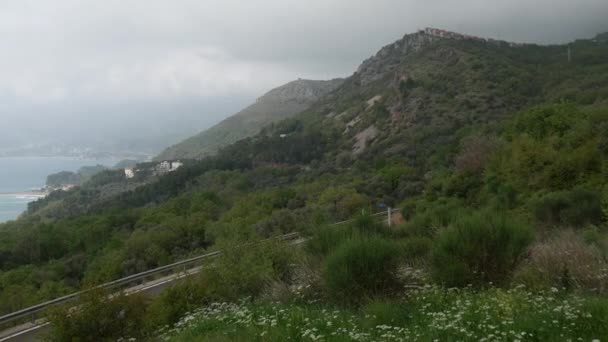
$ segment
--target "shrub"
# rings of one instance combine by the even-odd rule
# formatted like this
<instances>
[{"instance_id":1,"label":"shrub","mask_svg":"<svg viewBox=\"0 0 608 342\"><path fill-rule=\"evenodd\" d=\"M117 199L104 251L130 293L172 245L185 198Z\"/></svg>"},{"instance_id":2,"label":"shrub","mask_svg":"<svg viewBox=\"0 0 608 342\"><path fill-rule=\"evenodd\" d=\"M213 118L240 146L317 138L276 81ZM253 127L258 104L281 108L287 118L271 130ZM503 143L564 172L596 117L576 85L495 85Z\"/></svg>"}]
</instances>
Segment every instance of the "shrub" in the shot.
<instances>
[{"instance_id":1,"label":"shrub","mask_svg":"<svg viewBox=\"0 0 608 342\"><path fill-rule=\"evenodd\" d=\"M593 226L595 225L590 225L585 228L581 233L582 238L585 243L590 245L594 245L601 246L602 242L602 234L598 228L599 227Z\"/></svg>"},{"instance_id":2,"label":"shrub","mask_svg":"<svg viewBox=\"0 0 608 342\"><path fill-rule=\"evenodd\" d=\"M526 265L545 283L556 288L573 289L585 289L604 293L608 288L608 264L596 246L587 244L572 231L568 230L560 233L547 241L535 245L530 251L529 261Z\"/></svg>"},{"instance_id":3,"label":"shrub","mask_svg":"<svg viewBox=\"0 0 608 342\"><path fill-rule=\"evenodd\" d=\"M404 258L408 260L424 259L429 253L431 249L432 245L432 240L428 238L424 237L410 237L401 242L403 254Z\"/></svg>"},{"instance_id":4,"label":"shrub","mask_svg":"<svg viewBox=\"0 0 608 342\"><path fill-rule=\"evenodd\" d=\"M352 230L349 226L343 225L337 226L321 226L314 230L310 239L306 245L306 249L311 255L323 257L326 256L337 248L341 243L353 236Z\"/></svg>"},{"instance_id":5,"label":"shrub","mask_svg":"<svg viewBox=\"0 0 608 342\"><path fill-rule=\"evenodd\" d=\"M356 232L362 235L372 236L373 235L386 236L390 235L390 229L382 222L377 220L379 219L367 213L364 213L356 217L352 225ZM383 219L386 221L386 218Z\"/></svg>"},{"instance_id":6,"label":"shrub","mask_svg":"<svg viewBox=\"0 0 608 342\"><path fill-rule=\"evenodd\" d=\"M396 273L399 257L399 248L395 243L376 237L366 239L351 239L343 243L335 252L328 256L324 266L323 275L329 294L333 299L345 302L356 303L371 297L385 294L398 284Z\"/></svg>"},{"instance_id":7,"label":"shrub","mask_svg":"<svg viewBox=\"0 0 608 342\"><path fill-rule=\"evenodd\" d=\"M458 201L451 200L447 200L441 203L433 202L427 203L423 202L416 208L416 212L407 223L400 227L398 231L400 235L409 237L413 236L432 237L439 231L445 227L460 214L467 209L463 208Z\"/></svg>"},{"instance_id":8,"label":"shrub","mask_svg":"<svg viewBox=\"0 0 608 342\"><path fill-rule=\"evenodd\" d=\"M146 310L145 300L143 296L133 295L127 296L123 294L114 295L110 298L106 292L95 290L84 295L76 309L72 306L53 309L48 314L51 329L47 337L48 341L100 341L136 338L142 336L145 331L144 326L144 321Z\"/></svg>"},{"instance_id":9,"label":"shrub","mask_svg":"<svg viewBox=\"0 0 608 342\"><path fill-rule=\"evenodd\" d=\"M468 171L466 172L459 172L454 174L446 180L444 187L444 191L446 195L452 197L456 197L470 200L475 198L475 194L480 190L483 184L481 177L477 174Z\"/></svg>"},{"instance_id":10,"label":"shrub","mask_svg":"<svg viewBox=\"0 0 608 342\"><path fill-rule=\"evenodd\" d=\"M433 247L432 254L432 269L435 280L448 286L481 285L485 283L501 284L507 279L521 258L523 253L532 239L532 230L526 225L508 218L506 214L495 212L479 212L473 214L460 217L447 229L441 232Z\"/></svg>"},{"instance_id":11,"label":"shrub","mask_svg":"<svg viewBox=\"0 0 608 342\"><path fill-rule=\"evenodd\" d=\"M602 221L603 215L600 196L594 192L582 189L576 189L571 191L564 191L549 193L532 202L532 209L537 220L545 224L560 224L578 227L584 226L588 224L597 224Z\"/></svg>"},{"instance_id":12,"label":"shrub","mask_svg":"<svg viewBox=\"0 0 608 342\"><path fill-rule=\"evenodd\" d=\"M193 310L198 308L202 305L209 294L205 282L196 281L188 278L184 283L177 284L166 289L150 304L146 318L146 323L151 331L155 330L159 327L176 323L183 315Z\"/></svg>"},{"instance_id":13,"label":"shrub","mask_svg":"<svg viewBox=\"0 0 608 342\"><path fill-rule=\"evenodd\" d=\"M245 247L229 247L223 248L224 252L217 262L215 267L206 268L201 275L201 281L207 283L210 297L220 300L237 300L244 297L257 297L261 295L268 285L275 281L287 278L291 269L291 265L295 260L293 249L277 241L249 245Z\"/></svg>"},{"instance_id":14,"label":"shrub","mask_svg":"<svg viewBox=\"0 0 608 342\"><path fill-rule=\"evenodd\" d=\"M480 136L472 136L464 139L462 148L454 160L454 164L457 171L461 173L469 173L479 175L482 173L487 161L493 150L495 150L497 143L491 138Z\"/></svg>"},{"instance_id":15,"label":"shrub","mask_svg":"<svg viewBox=\"0 0 608 342\"><path fill-rule=\"evenodd\" d=\"M294 265L300 259L300 251L285 243L278 241L267 242L265 257L269 259L273 272L273 277L280 281L288 281L293 275Z\"/></svg>"},{"instance_id":16,"label":"shrub","mask_svg":"<svg viewBox=\"0 0 608 342\"><path fill-rule=\"evenodd\" d=\"M585 114L578 111L576 107L570 104L559 104L557 105L550 105L535 107L519 114L513 122L508 133L515 134L520 134L525 133L538 140L542 139L550 135L556 135L561 136L574 126L576 122L584 119Z\"/></svg>"}]
</instances>

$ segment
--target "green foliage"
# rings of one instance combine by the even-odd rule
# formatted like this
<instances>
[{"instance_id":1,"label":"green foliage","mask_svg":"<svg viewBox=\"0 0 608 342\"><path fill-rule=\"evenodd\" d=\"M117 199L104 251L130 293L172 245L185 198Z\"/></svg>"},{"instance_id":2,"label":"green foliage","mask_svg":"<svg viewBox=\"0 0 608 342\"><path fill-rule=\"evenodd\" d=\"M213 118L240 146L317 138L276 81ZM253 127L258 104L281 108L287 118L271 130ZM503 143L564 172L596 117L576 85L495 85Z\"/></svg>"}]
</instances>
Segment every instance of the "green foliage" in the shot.
<instances>
[{"instance_id":1,"label":"green foliage","mask_svg":"<svg viewBox=\"0 0 608 342\"><path fill-rule=\"evenodd\" d=\"M47 176L46 185L52 187L59 187L70 184L73 185L77 185L81 183L81 179L79 175L73 172L69 171L63 171L53 174Z\"/></svg>"},{"instance_id":2,"label":"green foliage","mask_svg":"<svg viewBox=\"0 0 608 342\"><path fill-rule=\"evenodd\" d=\"M517 191L527 193L543 190L548 191L571 189L580 184L589 183L596 185L601 182L601 171L606 162L597 144L603 137L603 125L608 123L607 111L605 107L594 111L584 111L572 105L562 104L560 105L544 106L531 109L516 116L504 134L509 141L492 157L486 179L490 190L495 191L501 182L504 189L505 183Z\"/></svg>"},{"instance_id":3,"label":"green foliage","mask_svg":"<svg viewBox=\"0 0 608 342\"><path fill-rule=\"evenodd\" d=\"M250 297L254 298L260 296L270 283L287 279L291 276L292 265L296 260L294 249L275 241L261 243L238 247L227 245L223 246L224 253L217 261L216 267L205 269L201 274L200 282L205 282L210 298L225 300L237 300L244 297Z\"/></svg>"},{"instance_id":4,"label":"green foliage","mask_svg":"<svg viewBox=\"0 0 608 342\"><path fill-rule=\"evenodd\" d=\"M353 236L353 232L350 226L342 225L336 226L321 226L315 229L312 235L306 244L306 249L310 255L324 257L336 249L340 244Z\"/></svg>"},{"instance_id":5,"label":"green foliage","mask_svg":"<svg viewBox=\"0 0 608 342\"><path fill-rule=\"evenodd\" d=\"M407 260L412 261L423 260L427 257L431 250L434 241L429 238L425 237L414 236L405 239L400 242L403 256Z\"/></svg>"},{"instance_id":6,"label":"green foliage","mask_svg":"<svg viewBox=\"0 0 608 342\"><path fill-rule=\"evenodd\" d=\"M571 191L565 191L549 193L537 199L532 202L532 210L536 218L541 224L550 225L565 225L577 227L582 227L591 224L598 224L603 220L603 216L600 196L595 192L582 189L576 189Z\"/></svg>"},{"instance_id":7,"label":"green foliage","mask_svg":"<svg viewBox=\"0 0 608 342\"><path fill-rule=\"evenodd\" d=\"M407 96L411 90L412 90L419 86L418 82L409 77L405 80L400 80L399 83L399 89L401 93L403 96Z\"/></svg>"},{"instance_id":8,"label":"green foliage","mask_svg":"<svg viewBox=\"0 0 608 342\"><path fill-rule=\"evenodd\" d=\"M350 303L357 303L376 296L385 295L396 288L398 281L396 275L397 268L400 257L400 250L398 245L390 241L374 237L367 239L351 239L346 241L327 257L323 269L323 276L330 296L335 300Z\"/></svg>"},{"instance_id":9,"label":"green foliage","mask_svg":"<svg viewBox=\"0 0 608 342\"><path fill-rule=\"evenodd\" d=\"M468 212L468 209L463 207L459 200L451 199L447 200L444 199L436 201L418 201L415 207L409 210L409 215L412 216L405 224L398 228L397 234L408 237L412 236L431 237L446 227L458 216Z\"/></svg>"},{"instance_id":10,"label":"green foliage","mask_svg":"<svg viewBox=\"0 0 608 342\"><path fill-rule=\"evenodd\" d=\"M363 311L368 319L364 321L363 327L367 327L374 328L378 326L404 326L410 323L410 309L407 304L395 301L381 300L375 300L364 306Z\"/></svg>"},{"instance_id":11,"label":"green foliage","mask_svg":"<svg viewBox=\"0 0 608 342\"><path fill-rule=\"evenodd\" d=\"M198 308L207 301L209 297L208 288L205 283L194 279L186 279L185 282L174 285L164 290L149 306L146 313L146 325L149 331L153 331L160 327L169 326L175 323L187 313L192 311Z\"/></svg>"},{"instance_id":12,"label":"green foliage","mask_svg":"<svg viewBox=\"0 0 608 342\"><path fill-rule=\"evenodd\" d=\"M523 223L508 217L505 213L495 212L484 212L461 216L446 229L440 233L432 251L432 261L433 275L436 281L447 286L484 285L490 283L499 285L505 282L517 265L526 249L532 240L532 230Z\"/></svg>"},{"instance_id":13,"label":"green foliage","mask_svg":"<svg viewBox=\"0 0 608 342\"><path fill-rule=\"evenodd\" d=\"M353 231L357 233L361 236L377 236L388 237L391 233L390 229L386 226L386 219L383 217L372 216L371 214L365 212L360 215L356 216L354 220L351 225L353 229Z\"/></svg>"},{"instance_id":14,"label":"green foliage","mask_svg":"<svg viewBox=\"0 0 608 342\"><path fill-rule=\"evenodd\" d=\"M326 189L320 196L318 202L320 206L329 207L330 212L335 220L346 220L360 213L362 209L368 209L370 204L368 199L363 195L352 189L346 188L331 187Z\"/></svg>"},{"instance_id":15,"label":"green foliage","mask_svg":"<svg viewBox=\"0 0 608 342\"><path fill-rule=\"evenodd\" d=\"M480 175L469 172L459 172L461 173L456 173L449 178L448 179L445 185L444 191L447 196L460 198L467 199L474 199L476 195L483 186L483 179L478 176Z\"/></svg>"},{"instance_id":16,"label":"green foliage","mask_svg":"<svg viewBox=\"0 0 608 342\"><path fill-rule=\"evenodd\" d=\"M577 109L573 104L560 104L562 105L544 106L537 107L524 112L517 116L507 134L515 136L525 134L530 136L536 140L543 140L552 135L562 136L585 118L585 114Z\"/></svg>"},{"instance_id":17,"label":"green foliage","mask_svg":"<svg viewBox=\"0 0 608 342\"><path fill-rule=\"evenodd\" d=\"M50 341L114 341L120 338L138 338L142 336L146 307L144 298L136 295L129 295L119 294L108 298L106 293L99 291L92 291L83 296L75 310L71 306L52 310L48 316L51 328L50 332L46 338Z\"/></svg>"}]
</instances>

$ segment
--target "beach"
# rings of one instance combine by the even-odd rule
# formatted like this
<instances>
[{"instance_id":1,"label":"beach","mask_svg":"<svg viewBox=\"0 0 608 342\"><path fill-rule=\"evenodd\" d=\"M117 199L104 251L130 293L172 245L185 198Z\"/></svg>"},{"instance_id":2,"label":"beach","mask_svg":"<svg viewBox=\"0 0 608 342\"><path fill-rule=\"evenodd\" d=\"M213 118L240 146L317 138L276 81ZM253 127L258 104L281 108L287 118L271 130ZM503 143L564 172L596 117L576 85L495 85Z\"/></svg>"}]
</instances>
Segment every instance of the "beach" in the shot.
<instances>
[{"instance_id":1,"label":"beach","mask_svg":"<svg viewBox=\"0 0 608 342\"><path fill-rule=\"evenodd\" d=\"M65 170L70 171L76 171L82 166L102 164L107 165L112 165L117 161L113 160L92 160L61 157L6 157L0 159L0 223L10 220L15 219L25 211L29 203L47 195L47 192L43 190L46 182L46 177L50 174Z\"/></svg>"}]
</instances>

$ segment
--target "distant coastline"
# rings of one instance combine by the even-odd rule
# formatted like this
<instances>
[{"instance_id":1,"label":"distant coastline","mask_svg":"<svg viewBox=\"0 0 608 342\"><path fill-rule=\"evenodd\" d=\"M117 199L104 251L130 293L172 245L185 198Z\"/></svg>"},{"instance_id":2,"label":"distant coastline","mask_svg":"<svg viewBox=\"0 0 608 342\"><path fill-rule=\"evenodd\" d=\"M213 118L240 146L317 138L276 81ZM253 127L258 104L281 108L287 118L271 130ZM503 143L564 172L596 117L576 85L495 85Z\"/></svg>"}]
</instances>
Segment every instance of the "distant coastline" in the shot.
<instances>
[{"instance_id":1,"label":"distant coastline","mask_svg":"<svg viewBox=\"0 0 608 342\"><path fill-rule=\"evenodd\" d=\"M27 197L38 197L40 198L45 197L50 193L46 191L24 191L22 192L0 192L0 196L13 196L18 197L22 196Z\"/></svg>"}]
</instances>

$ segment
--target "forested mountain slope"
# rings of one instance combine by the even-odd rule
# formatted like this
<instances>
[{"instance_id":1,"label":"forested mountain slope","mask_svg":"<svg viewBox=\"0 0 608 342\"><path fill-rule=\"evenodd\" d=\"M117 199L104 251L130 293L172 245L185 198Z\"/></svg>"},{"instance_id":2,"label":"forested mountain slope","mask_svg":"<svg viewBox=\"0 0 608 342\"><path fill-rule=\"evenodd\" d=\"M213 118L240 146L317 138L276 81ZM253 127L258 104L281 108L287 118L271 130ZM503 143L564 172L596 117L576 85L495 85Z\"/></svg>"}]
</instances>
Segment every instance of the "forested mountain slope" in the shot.
<instances>
[{"instance_id":1,"label":"forested mountain slope","mask_svg":"<svg viewBox=\"0 0 608 342\"><path fill-rule=\"evenodd\" d=\"M186 140L168 148L155 158L159 160L171 160L183 158L196 159L216 153L218 149L245 138L257 134L263 127L290 117L306 109L326 94L334 90L342 83L343 79L337 79L326 81L305 80L299 79L274 89L262 96L253 104L238 113L233 115L214 126Z\"/></svg>"},{"instance_id":2,"label":"forested mountain slope","mask_svg":"<svg viewBox=\"0 0 608 342\"><path fill-rule=\"evenodd\" d=\"M338 87L300 114L262 129L260 133L220 149L217 153L159 178L127 180L119 171L103 172L81 187L37 202L23 219L0 226L0 312L6 312L92 284L141 271L213 248L292 231L314 234L324 223L347 219L363 210L374 211L380 203L402 209L407 223L377 238L393 237L423 263L416 265L438 285L495 284L509 284L513 274L524 274L546 289L565 279L545 275L577 272L576 265L565 264L568 271L543 269L540 261L557 243L563 229L572 228L577 240L589 235L594 246L583 249L598 268L605 267L608 190L605 186L608 163L608 44L586 39L569 44L573 53L568 61L567 46L518 45L451 34L442 36L423 31L408 35L379 51ZM473 264L457 264L453 270L440 269L450 257L440 253L458 250L449 245L458 224L476 224L485 218L460 216L489 211L491 217L520 219L536 233L521 233L521 246L532 248L527 260L518 254L488 273L479 273ZM602 280L591 277L573 283L572 287L606 289ZM257 296L249 287L235 289L232 295ZM473 248L452 260L478 259ZM233 289L225 283L218 288Z\"/></svg>"}]
</instances>

